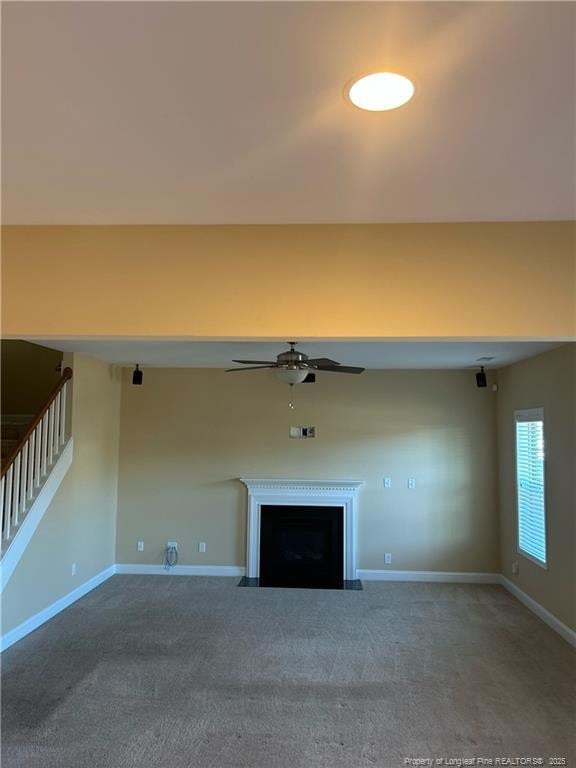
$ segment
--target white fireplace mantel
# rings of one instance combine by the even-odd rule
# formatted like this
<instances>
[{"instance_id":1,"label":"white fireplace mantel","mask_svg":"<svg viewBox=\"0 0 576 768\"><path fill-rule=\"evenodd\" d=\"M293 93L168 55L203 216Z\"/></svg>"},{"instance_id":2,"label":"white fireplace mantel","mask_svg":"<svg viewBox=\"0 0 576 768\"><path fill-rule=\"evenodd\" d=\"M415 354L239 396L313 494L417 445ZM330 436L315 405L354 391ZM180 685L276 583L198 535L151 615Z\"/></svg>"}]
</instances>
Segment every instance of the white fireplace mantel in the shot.
<instances>
[{"instance_id":1,"label":"white fireplace mantel","mask_svg":"<svg viewBox=\"0 0 576 768\"><path fill-rule=\"evenodd\" d=\"M334 506L341 506L343 510L344 549L343 554L343 571L345 580L354 581L357 577L357 501L358 491L363 482L358 480L320 480L273 478L239 478L248 490L247 543L246 574L247 578L259 578L261 510L262 505Z\"/></svg>"}]
</instances>

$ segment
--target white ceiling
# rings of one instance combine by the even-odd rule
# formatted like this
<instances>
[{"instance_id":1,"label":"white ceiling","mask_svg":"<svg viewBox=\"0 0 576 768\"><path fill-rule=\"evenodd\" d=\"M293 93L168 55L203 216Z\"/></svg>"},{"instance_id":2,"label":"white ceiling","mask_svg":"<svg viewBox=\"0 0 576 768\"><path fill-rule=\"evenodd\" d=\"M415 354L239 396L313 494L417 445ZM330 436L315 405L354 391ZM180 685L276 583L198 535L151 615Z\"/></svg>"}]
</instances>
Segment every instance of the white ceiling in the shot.
<instances>
[{"instance_id":1,"label":"white ceiling","mask_svg":"<svg viewBox=\"0 0 576 768\"><path fill-rule=\"evenodd\" d=\"M328 357L343 364L363 366L369 369L462 369L484 363L487 368L499 368L559 346L558 342L384 342L322 342L298 342L298 349L311 357ZM67 352L77 352L112 363L131 366L137 363L150 367L162 367L223 368L234 367L233 359L275 360L278 353L286 351L287 347L280 342L235 342L157 341L75 340L61 341L32 339L36 343ZM479 357L495 357L491 362L477 363Z\"/></svg>"},{"instance_id":2,"label":"white ceiling","mask_svg":"<svg viewBox=\"0 0 576 768\"><path fill-rule=\"evenodd\" d=\"M564 219L574 217L574 61L575 3L375 2L162 2L148 3L10 2L3 4L3 217L5 223L210 223L373 222ZM415 99L399 110L380 114L362 113L343 99L344 83L358 74L381 69L397 70L415 80Z\"/></svg>"}]
</instances>

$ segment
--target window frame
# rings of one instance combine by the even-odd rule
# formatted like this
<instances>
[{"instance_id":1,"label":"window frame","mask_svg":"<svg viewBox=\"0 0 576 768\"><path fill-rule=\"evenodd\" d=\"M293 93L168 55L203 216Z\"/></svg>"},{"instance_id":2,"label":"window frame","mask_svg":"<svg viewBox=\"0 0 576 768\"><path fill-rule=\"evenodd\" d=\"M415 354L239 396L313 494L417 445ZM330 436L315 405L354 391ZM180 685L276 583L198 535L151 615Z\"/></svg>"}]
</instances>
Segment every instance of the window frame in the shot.
<instances>
[{"instance_id":1,"label":"window frame","mask_svg":"<svg viewBox=\"0 0 576 768\"><path fill-rule=\"evenodd\" d=\"M549 570L549 538L547 484L547 456L546 439L545 416L543 407L536 407L527 409L514 410L514 480L516 513L515 517L516 527L516 553L544 570ZM520 545L520 508L519 504L517 428L518 422L530 422L532 421L541 421L544 447L543 472L543 483L544 521L545 553L546 558L545 563L522 549Z\"/></svg>"}]
</instances>

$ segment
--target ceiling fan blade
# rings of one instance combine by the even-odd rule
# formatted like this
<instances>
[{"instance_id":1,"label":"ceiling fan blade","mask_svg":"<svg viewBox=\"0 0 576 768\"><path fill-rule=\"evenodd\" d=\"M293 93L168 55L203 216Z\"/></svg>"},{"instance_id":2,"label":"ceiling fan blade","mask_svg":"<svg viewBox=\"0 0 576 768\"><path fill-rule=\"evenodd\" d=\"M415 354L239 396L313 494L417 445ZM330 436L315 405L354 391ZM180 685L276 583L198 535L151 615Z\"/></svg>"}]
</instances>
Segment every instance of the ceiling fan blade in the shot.
<instances>
[{"instance_id":1,"label":"ceiling fan blade","mask_svg":"<svg viewBox=\"0 0 576 768\"><path fill-rule=\"evenodd\" d=\"M336 361L332 360L328 358L309 358L306 362L315 366L322 365L332 366L336 366L341 365Z\"/></svg>"},{"instance_id":2,"label":"ceiling fan blade","mask_svg":"<svg viewBox=\"0 0 576 768\"><path fill-rule=\"evenodd\" d=\"M273 368L277 366L273 365L262 365L260 366L251 366L239 368L226 369L225 373L226 372L242 371L253 370Z\"/></svg>"},{"instance_id":3,"label":"ceiling fan blade","mask_svg":"<svg viewBox=\"0 0 576 768\"><path fill-rule=\"evenodd\" d=\"M234 360L232 361L236 363L250 365L250 364L263 365L272 365L276 364L276 361L272 361L250 360Z\"/></svg>"},{"instance_id":4,"label":"ceiling fan blade","mask_svg":"<svg viewBox=\"0 0 576 768\"><path fill-rule=\"evenodd\" d=\"M317 370L321 371L332 372L346 373L353 374L361 374L366 369L362 367L342 366L343 365L330 366L323 366L317 366Z\"/></svg>"}]
</instances>

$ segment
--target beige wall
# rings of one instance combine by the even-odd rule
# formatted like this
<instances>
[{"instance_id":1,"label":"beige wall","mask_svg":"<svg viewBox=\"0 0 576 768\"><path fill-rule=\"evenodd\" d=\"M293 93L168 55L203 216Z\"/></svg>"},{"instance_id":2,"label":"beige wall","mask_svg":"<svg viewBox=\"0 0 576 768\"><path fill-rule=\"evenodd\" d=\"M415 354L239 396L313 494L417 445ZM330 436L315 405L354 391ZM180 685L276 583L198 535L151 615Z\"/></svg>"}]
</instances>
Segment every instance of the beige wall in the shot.
<instances>
[{"instance_id":1,"label":"beige wall","mask_svg":"<svg viewBox=\"0 0 576 768\"><path fill-rule=\"evenodd\" d=\"M245 565L246 490L236 478L243 476L363 479L359 515L359 568L384 569L384 552L393 553L392 569L498 572L499 552L495 478L495 396L491 389L477 390L472 372L399 371L367 372L359 377L322 374L315 384L294 388L295 410L288 409L289 389L266 371L238 374L196 369L146 369L143 387L132 387L126 371L122 396L117 563L160 563L167 540L178 540L181 563ZM317 437L313 440L290 440L288 434L289 424L316 425ZM393 489L382 489L384 475L393 477ZM406 489L409 476L417 479L417 490ZM207 554L198 554L199 541L207 542ZM137 540L145 540L145 553L137 552Z\"/></svg>"},{"instance_id":2,"label":"beige wall","mask_svg":"<svg viewBox=\"0 0 576 768\"><path fill-rule=\"evenodd\" d=\"M73 361L73 420L74 454L73 463L2 594L2 633L9 631L71 591L115 562L115 541L117 497L118 438L121 385L119 371L104 363L75 355ZM71 576L71 562L77 563L77 575Z\"/></svg>"},{"instance_id":3,"label":"beige wall","mask_svg":"<svg viewBox=\"0 0 576 768\"><path fill-rule=\"evenodd\" d=\"M60 378L58 367L62 359L62 353L55 350L18 340L2 340L0 344L1 352L1 410L3 414L37 414L45 404L48 397Z\"/></svg>"},{"instance_id":4,"label":"beige wall","mask_svg":"<svg viewBox=\"0 0 576 768\"><path fill-rule=\"evenodd\" d=\"M3 227L3 334L16 337L86 336L241 337L295 338L478 337L565 337L575 335L574 222L366 225L213 226L118 226Z\"/></svg>"},{"instance_id":5,"label":"beige wall","mask_svg":"<svg viewBox=\"0 0 576 768\"><path fill-rule=\"evenodd\" d=\"M501 530L501 553L502 571L506 577L571 628L576 628L576 344L570 344L501 370L498 374L499 392L498 401L499 471ZM544 407L546 454L546 497L548 532L548 570L543 569L517 552L514 425L513 420L514 410ZM519 576L512 576L512 561L519 561Z\"/></svg>"}]
</instances>

